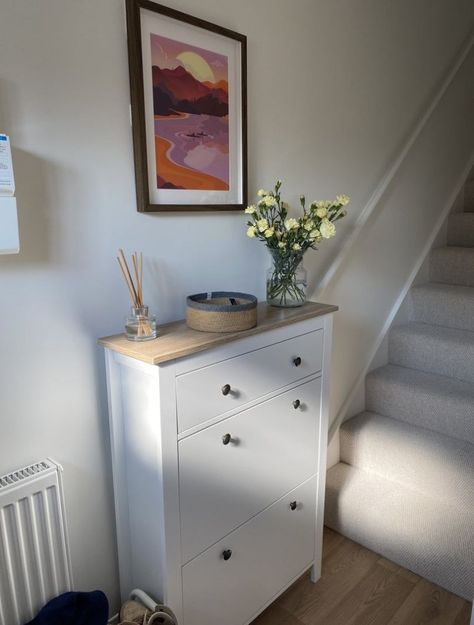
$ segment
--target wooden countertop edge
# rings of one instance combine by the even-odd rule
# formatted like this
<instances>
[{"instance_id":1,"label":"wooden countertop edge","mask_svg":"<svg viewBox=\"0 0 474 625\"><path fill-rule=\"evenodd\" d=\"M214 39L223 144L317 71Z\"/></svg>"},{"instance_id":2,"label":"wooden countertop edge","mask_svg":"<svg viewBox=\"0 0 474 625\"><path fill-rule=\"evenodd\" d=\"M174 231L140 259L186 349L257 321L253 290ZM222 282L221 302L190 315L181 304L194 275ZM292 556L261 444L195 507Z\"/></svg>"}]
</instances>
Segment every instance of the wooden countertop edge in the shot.
<instances>
[{"instance_id":1,"label":"wooden countertop edge","mask_svg":"<svg viewBox=\"0 0 474 625\"><path fill-rule=\"evenodd\" d=\"M127 340L124 334L113 335L99 339L98 343L103 347L149 364L157 365L223 345L237 339L258 334L263 332L293 324L298 322L336 312L339 308L333 305L321 304L314 302L306 302L311 305L305 310L306 305L292 309L272 309L262 302L258 306L259 321L256 326L247 330L227 333L219 333L201 332L188 328L185 320L175 321L159 326L157 339L144 342L135 342ZM178 338L184 336L186 340L182 345L170 346L162 352L159 348L159 339L175 332ZM261 319L262 313L268 312L269 307L273 313L276 310L283 314L287 311L290 316L273 319L265 318Z\"/></svg>"}]
</instances>

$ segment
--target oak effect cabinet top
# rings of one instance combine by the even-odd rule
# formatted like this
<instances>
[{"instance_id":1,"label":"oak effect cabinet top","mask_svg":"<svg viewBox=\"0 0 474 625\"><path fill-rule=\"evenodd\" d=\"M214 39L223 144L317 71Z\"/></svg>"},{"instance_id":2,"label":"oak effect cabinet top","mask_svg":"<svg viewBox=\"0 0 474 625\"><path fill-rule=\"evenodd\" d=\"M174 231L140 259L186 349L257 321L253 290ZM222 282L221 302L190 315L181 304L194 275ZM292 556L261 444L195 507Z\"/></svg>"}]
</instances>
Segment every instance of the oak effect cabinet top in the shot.
<instances>
[{"instance_id":1,"label":"oak effect cabinet top","mask_svg":"<svg viewBox=\"0 0 474 625\"><path fill-rule=\"evenodd\" d=\"M201 332L188 328L184 320L173 322L159 326L157 339L143 342L136 342L130 341L122 334L101 338L99 344L109 349L144 362L155 365L203 351L244 337L258 334L273 329L308 319L332 313L338 310L337 306L311 302L306 302L303 306L295 308L281 308L271 307L263 302L258 304L258 319L257 326L248 330L235 332L219 333Z\"/></svg>"}]
</instances>

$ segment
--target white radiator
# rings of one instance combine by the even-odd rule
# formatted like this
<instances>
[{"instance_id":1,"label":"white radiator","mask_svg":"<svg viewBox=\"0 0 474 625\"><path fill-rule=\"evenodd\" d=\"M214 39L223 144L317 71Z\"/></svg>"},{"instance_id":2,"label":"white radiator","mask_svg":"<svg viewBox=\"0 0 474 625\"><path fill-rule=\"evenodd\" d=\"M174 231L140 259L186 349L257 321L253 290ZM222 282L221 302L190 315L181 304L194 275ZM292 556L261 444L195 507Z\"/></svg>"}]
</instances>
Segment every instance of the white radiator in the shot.
<instances>
[{"instance_id":1,"label":"white radiator","mask_svg":"<svg viewBox=\"0 0 474 625\"><path fill-rule=\"evenodd\" d=\"M51 598L72 588L72 578L61 475L62 466L48 459L0 477L0 625L22 625L33 618L41 607Z\"/></svg>"}]
</instances>

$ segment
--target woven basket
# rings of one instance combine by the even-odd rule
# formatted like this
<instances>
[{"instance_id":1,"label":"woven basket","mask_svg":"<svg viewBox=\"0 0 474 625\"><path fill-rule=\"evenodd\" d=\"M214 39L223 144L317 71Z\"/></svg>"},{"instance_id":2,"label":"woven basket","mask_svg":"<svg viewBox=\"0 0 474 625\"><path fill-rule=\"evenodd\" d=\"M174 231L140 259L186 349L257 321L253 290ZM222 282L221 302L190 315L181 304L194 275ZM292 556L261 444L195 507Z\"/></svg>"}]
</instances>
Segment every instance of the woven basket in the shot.
<instances>
[{"instance_id":1,"label":"woven basket","mask_svg":"<svg viewBox=\"0 0 474 625\"><path fill-rule=\"evenodd\" d=\"M213 292L192 295L187 298L187 325L191 328L199 331L216 332L232 332L245 330L254 327L257 323L257 298L252 295L236 292Z\"/></svg>"}]
</instances>

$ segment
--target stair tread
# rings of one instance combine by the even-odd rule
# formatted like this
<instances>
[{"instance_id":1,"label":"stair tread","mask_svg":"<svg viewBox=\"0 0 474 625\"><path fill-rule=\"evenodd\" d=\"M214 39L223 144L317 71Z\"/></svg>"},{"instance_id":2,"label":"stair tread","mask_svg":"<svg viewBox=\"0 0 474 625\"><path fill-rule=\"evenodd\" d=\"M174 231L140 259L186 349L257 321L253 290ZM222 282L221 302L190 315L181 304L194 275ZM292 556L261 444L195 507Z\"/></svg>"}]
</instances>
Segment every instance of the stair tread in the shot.
<instances>
[{"instance_id":1,"label":"stair tread","mask_svg":"<svg viewBox=\"0 0 474 625\"><path fill-rule=\"evenodd\" d=\"M389 334L389 361L394 364L446 376L454 377L467 382L474 382L474 332L466 330L416 322L393 327Z\"/></svg>"},{"instance_id":2,"label":"stair tread","mask_svg":"<svg viewBox=\"0 0 474 625\"><path fill-rule=\"evenodd\" d=\"M474 286L474 247L446 246L432 250L430 257L430 280L434 282L448 284L461 285L470 287Z\"/></svg>"},{"instance_id":3,"label":"stair tread","mask_svg":"<svg viewBox=\"0 0 474 625\"><path fill-rule=\"evenodd\" d=\"M392 364L388 364L369 373L366 380L367 409L411 424L474 443L474 386L470 383L449 377L408 368Z\"/></svg>"},{"instance_id":4,"label":"stair tread","mask_svg":"<svg viewBox=\"0 0 474 625\"><path fill-rule=\"evenodd\" d=\"M465 259L469 259L474 257L474 250L470 247L461 246L453 245L447 245L440 247L434 248L431 252L431 256L440 256L444 257L459 256L463 257Z\"/></svg>"},{"instance_id":5,"label":"stair tread","mask_svg":"<svg viewBox=\"0 0 474 625\"><path fill-rule=\"evenodd\" d=\"M345 422L340 430L341 460L352 466L374 473L423 494L431 496L474 511L474 444L373 412L365 411Z\"/></svg>"},{"instance_id":6,"label":"stair tread","mask_svg":"<svg viewBox=\"0 0 474 625\"><path fill-rule=\"evenodd\" d=\"M466 298L474 302L474 288L462 285L457 285L430 282L423 284L411 287L411 291L418 292L428 292L433 293L446 294L452 297L457 297Z\"/></svg>"},{"instance_id":7,"label":"stair tread","mask_svg":"<svg viewBox=\"0 0 474 625\"><path fill-rule=\"evenodd\" d=\"M340 462L328 471L327 478L325 517L327 525L370 549L465 598L471 601L474 594L474 525L472 521L474 510L464 510L436 498L425 495L384 478Z\"/></svg>"},{"instance_id":8,"label":"stair tread","mask_svg":"<svg viewBox=\"0 0 474 625\"><path fill-rule=\"evenodd\" d=\"M467 342L474 345L474 333L473 331L436 325L417 322L411 322L409 323L392 327L390 331L393 334L406 334L412 336L421 335L430 338L446 341L457 344L463 344Z\"/></svg>"}]
</instances>

